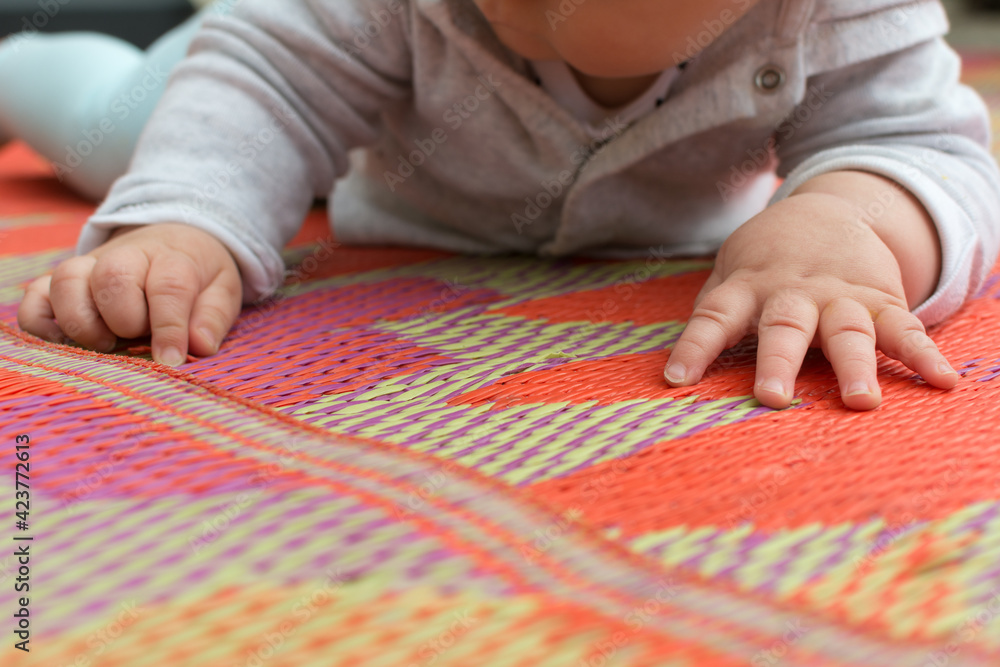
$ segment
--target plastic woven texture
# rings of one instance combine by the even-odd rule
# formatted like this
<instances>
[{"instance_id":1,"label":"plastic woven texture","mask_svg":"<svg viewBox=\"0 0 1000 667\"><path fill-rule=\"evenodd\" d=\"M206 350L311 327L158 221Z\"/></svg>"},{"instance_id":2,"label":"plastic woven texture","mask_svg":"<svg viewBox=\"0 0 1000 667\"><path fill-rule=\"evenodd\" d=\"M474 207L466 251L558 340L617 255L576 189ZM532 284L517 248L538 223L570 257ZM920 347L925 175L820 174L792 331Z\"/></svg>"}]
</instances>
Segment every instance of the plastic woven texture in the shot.
<instances>
[{"instance_id":1,"label":"plastic woven texture","mask_svg":"<svg viewBox=\"0 0 1000 667\"><path fill-rule=\"evenodd\" d=\"M0 536L0 663L7 665L397 665L904 666L1000 665L1000 272L995 274L971 303L931 334L964 377L953 391L934 390L894 361L880 361L884 406L870 413L851 413L839 403L836 380L820 353L806 358L793 408L772 412L751 398L755 346L746 343L724 354L697 388L666 388L661 369L710 265L708 261L546 261L526 257L464 258L427 250L336 247L318 211L285 253L292 269L281 293L244 313L218 355L173 370L150 362L142 342L126 342L111 356L42 342L17 330L15 313L23 285L68 256L90 207L63 190L46 166L19 144L0 153L0 508L9 513ZM31 436L29 529L15 529L15 440ZM1000 59L970 58L966 78L1000 110ZM21 596L30 597L30 654L13 649ZM14 550L30 543L30 593L15 592L20 566Z\"/></svg>"}]
</instances>

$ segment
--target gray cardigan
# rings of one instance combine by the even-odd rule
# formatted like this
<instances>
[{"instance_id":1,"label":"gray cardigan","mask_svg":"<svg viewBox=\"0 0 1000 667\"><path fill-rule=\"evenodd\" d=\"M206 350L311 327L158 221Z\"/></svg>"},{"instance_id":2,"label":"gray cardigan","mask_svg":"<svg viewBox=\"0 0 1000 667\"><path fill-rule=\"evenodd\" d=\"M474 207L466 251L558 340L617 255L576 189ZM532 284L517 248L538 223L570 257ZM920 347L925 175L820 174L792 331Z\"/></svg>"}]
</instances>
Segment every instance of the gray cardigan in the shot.
<instances>
[{"instance_id":1,"label":"gray cardigan","mask_svg":"<svg viewBox=\"0 0 1000 667\"><path fill-rule=\"evenodd\" d=\"M944 248L942 278L935 293L914 312L928 325L944 320L980 287L997 257L1000 240L1000 173L989 152L989 116L979 96L958 81L960 60L941 38L949 26L938 1L854 0L763 0L693 59L694 47L675 58L687 62L662 106L630 126L609 122L605 139L596 141L534 82L526 62L502 46L472 2L461 0L241 0L230 16L209 18L142 136L132 165L82 231L77 250L82 254L98 246L116 226L177 220L200 227L221 239L238 259L248 303L280 286L284 270L279 251L298 229L314 198L328 196L337 239L345 243L422 245L470 253L525 252L548 256L636 257L712 253L744 221L812 177L831 170L858 169L883 174L915 193L934 218ZM688 43L708 42L713 23Z\"/></svg>"}]
</instances>

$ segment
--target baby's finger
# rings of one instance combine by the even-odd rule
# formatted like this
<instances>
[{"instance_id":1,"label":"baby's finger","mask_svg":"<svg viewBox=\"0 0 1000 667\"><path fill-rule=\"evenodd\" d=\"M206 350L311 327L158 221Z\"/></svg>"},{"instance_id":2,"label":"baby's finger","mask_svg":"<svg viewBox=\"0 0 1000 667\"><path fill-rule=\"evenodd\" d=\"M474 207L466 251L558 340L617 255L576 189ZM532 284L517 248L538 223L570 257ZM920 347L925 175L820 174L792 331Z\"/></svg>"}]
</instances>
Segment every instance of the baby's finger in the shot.
<instances>
[{"instance_id":1,"label":"baby's finger","mask_svg":"<svg viewBox=\"0 0 1000 667\"><path fill-rule=\"evenodd\" d=\"M17 312L17 319L19 327L29 333L52 342L63 342L63 335L56 321L49 298L51 274L47 274L36 279L29 284Z\"/></svg>"},{"instance_id":2,"label":"baby's finger","mask_svg":"<svg viewBox=\"0 0 1000 667\"><path fill-rule=\"evenodd\" d=\"M831 364L839 381L842 398L847 407L858 410L871 410L881 403L881 394L877 376L874 325L870 311L861 303L849 298L839 298L830 302L820 315L820 337L824 352Z\"/></svg>"},{"instance_id":3,"label":"baby's finger","mask_svg":"<svg viewBox=\"0 0 1000 667\"><path fill-rule=\"evenodd\" d=\"M875 330L879 348L888 356L899 361L919 374L931 385L944 389L952 389L958 382L959 376L926 333L922 322L910 312L900 307L891 306L880 311L875 321Z\"/></svg>"},{"instance_id":4,"label":"baby's finger","mask_svg":"<svg viewBox=\"0 0 1000 667\"><path fill-rule=\"evenodd\" d=\"M715 270L713 270L700 289L693 302L693 308L697 309L705 297L715 289L722 284L723 280Z\"/></svg>"},{"instance_id":5,"label":"baby's finger","mask_svg":"<svg viewBox=\"0 0 1000 667\"><path fill-rule=\"evenodd\" d=\"M122 246L99 256L91 274L91 292L102 318L112 332L124 338L137 338L149 332L147 305L144 289L149 263L146 254L136 247Z\"/></svg>"},{"instance_id":6,"label":"baby's finger","mask_svg":"<svg viewBox=\"0 0 1000 667\"><path fill-rule=\"evenodd\" d=\"M708 366L718 357L721 352L742 340L756 311L756 298L749 290L724 284L704 297L695 310L683 333L673 347L664 373L666 381L674 386L687 386L699 382Z\"/></svg>"},{"instance_id":7,"label":"baby's finger","mask_svg":"<svg viewBox=\"0 0 1000 667\"><path fill-rule=\"evenodd\" d=\"M90 275L96 260L93 256L84 255L71 258L63 262L55 269L51 278L49 298L54 315L62 331L70 338L86 347L103 352L109 352L114 349L116 338L101 318L94 301L90 286Z\"/></svg>"},{"instance_id":8,"label":"baby's finger","mask_svg":"<svg viewBox=\"0 0 1000 667\"><path fill-rule=\"evenodd\" d=\"M222 341L233 325L241 311L242 289L238 275L223 270L197 298L191 319L191 330L197 334L191 337L192 352L200 356L208 356L216 353Z\"/></svg>"},{"instance_id":9,"label":"baby's finger","mask_svg":"<svg viewBox=\"0 0 1000 667\"><path fill-rule=\"evenodd\" d=\"M180 253L163 253L153 257L146 281L146 296L148 301L152 354L154 360L169 366L180 366L186 358L189 336L189 323L194 303L199 290L199 278L197 268L189 257Z\"/></svg>"},{"instance_id":10,"label":"baby's finger","mask_svg":"<svg viewBox=\"0 0 1000 667\"><path fill-rule=\"evenodd\" d=\"M819 319L818 307L808 295L794 290L786 290L773 293L764 304L758 328L758 345L755 396L761 404L774 408L784 408L789 406L793 397L795 382L805 356L815 335Z\"/></svg>"}]
</instances>

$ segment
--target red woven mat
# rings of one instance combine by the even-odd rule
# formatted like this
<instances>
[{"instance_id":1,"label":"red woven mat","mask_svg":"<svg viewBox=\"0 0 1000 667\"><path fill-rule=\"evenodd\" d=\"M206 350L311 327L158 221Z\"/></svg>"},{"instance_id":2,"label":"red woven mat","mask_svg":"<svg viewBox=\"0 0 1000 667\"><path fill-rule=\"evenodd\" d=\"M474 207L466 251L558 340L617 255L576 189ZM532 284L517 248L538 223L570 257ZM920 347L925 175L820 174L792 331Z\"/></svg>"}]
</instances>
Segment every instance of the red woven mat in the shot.
<instances>
[{"instance_id":1,"label":"red woven mat","mask_svg":"<svg viewBox=\"0 0 1000 667\"><path fill-rule=\"evenodd\" d=\"M420 249L335 247L319 211L285 253L292 270L281 293L244 313L217 355L172 370L148 362L141 342L129 342L112 356L47 344L17 331L15 313L23 285L70 255L80 226L93 208L65 191L38 159L16 144L0 152L0 438L6 470L0 501L10 512L0 567L3 664L76 665L989 665L1000 660L1000 272L959 314L931 333L963 377L954 391L935 391L897 363L881 361L884 405L871 413L852 413L840 405L836 380L820 353L806 359L793 408L772 412L752 400L753 344L727 351L697 388L671 389L661 381L665 352L678 336L709 265L703 261L595 262L465 258ZM1000 109L1000 62L984 57L971 59L966 76ZM17 453L31 465L21 476L31 505L15 516ZM14 551L30 544L26 575ZM14 631L28 632L30 654L13 648L22 639Z\"/></svg>"}]
</instances>

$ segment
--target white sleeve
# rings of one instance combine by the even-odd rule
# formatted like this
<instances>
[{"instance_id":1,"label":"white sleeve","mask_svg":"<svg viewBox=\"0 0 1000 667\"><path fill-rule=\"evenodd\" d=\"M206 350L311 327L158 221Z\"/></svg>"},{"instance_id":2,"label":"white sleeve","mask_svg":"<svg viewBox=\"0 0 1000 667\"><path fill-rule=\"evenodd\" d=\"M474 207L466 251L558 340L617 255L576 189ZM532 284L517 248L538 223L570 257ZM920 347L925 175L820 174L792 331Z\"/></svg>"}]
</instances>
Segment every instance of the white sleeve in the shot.
<instances>
[{"instance_id":1,"label":"white sleeve","mask_svg":"<svg viewBox=\"0 0 1000 667\"><path fill-rule=\"evenodd\" d=\"M82 254L103 243L116 226L176 221L198 227L218 237L236 256L243 280L245 302L251 302L279 287L285 271L279 250L295 235L315 198L329 196L336 179L347 173L349 149L374 142L380 130L380 113L390 104L410 95L412 67L408 41L409 5L406 0L281 0L241 0L228 17L211 13L192 44L190 55L174 70L166 92L143 133L128 173L116 182L105 202L85 225L76 250ZM377 36L359 40L357 31L375 24Z\"/></svg>"},{"instance_id":2,"label":"white sleeve","mask_svg":"<svg viewBox=\"0 0 1000 667\"><path fill-rule=\"evenodd\" d=\"M1000 251L1000 170L989 152L990 140L989 114L982 100L973 90L959 82L960 58L940 38L895 53L811 77L805 103L777 130L779 175L787 178L771 202L787 197L804 182L824 173L841 170L860 170L876 173L898 182L918 198L933 218L942 246L942 272L935 292L913 312L928 326L942 321L954 312L981 287Z\"/></svg>"}]
</instances>

